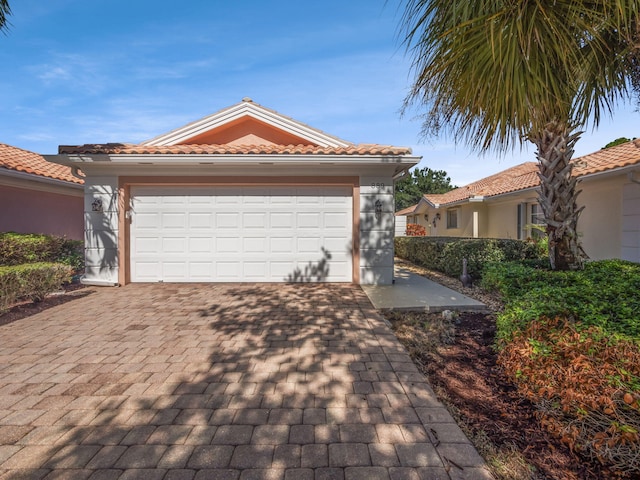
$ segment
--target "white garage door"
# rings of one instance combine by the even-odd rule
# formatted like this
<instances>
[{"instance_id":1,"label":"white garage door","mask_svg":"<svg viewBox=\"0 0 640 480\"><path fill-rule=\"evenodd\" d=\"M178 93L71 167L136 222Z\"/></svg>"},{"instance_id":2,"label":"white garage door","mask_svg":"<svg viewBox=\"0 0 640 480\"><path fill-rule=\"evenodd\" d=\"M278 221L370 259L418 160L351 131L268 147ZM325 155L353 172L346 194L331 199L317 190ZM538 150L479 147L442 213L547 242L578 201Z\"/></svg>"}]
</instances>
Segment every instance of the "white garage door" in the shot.
<instances>
[{"instance_id":1,"label":"white garage door","mask_svg":"<svg viewBox=\"0 0 640 480\"><path fill-rule=\"evenodd\" d=\"M130 265L132 282L270 282L303 281L352 282L352 189L347 186L294 187L281 186L249 187L140 187L131 189Z\"/></svg>"}]
</instances>

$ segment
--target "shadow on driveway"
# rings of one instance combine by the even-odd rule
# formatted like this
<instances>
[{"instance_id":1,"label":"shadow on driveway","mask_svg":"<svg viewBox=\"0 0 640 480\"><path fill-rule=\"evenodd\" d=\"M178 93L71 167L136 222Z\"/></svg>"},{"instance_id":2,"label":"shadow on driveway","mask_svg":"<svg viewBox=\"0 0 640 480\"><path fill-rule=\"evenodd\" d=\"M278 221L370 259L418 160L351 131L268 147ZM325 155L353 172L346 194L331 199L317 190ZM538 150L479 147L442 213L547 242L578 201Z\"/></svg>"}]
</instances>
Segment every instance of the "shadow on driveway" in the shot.
<instances>
[{"instance_id":1,"label":"shadow on driveway","mask_svg":"<svg viewBox=\"0 0 640 480\"><path fill-rule=\"evenodd\" d=\"M336 478L489 478L479 456L433 394L432 390L359 287L345 284L267 284L139 285L99 290L94 294L0 328L0 478L148 479L261 478L277 479Z\"/></svg>"}]
</instances>

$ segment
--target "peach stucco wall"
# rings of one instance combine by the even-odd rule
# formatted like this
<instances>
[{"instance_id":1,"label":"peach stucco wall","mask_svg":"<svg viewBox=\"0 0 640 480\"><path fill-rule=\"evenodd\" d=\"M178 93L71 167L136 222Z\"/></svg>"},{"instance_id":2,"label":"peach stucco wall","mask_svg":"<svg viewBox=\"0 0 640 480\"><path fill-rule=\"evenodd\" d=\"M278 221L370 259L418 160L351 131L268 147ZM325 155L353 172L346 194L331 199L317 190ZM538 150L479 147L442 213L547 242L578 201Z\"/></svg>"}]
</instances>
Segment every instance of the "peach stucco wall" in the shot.
<instances>
[{"instance_id":1,"label":"peach stucco wall","mask_svg":"<svg viewBox=\"0 0 640 480\"><path fill-rule=\"evenodd\" d=\"M84 234L83 207L83 197L46 192L0 185L0 232L11 231L22 233L39 233L59 235L78 240L82 239Z\"/></svg>"}]
</instances>

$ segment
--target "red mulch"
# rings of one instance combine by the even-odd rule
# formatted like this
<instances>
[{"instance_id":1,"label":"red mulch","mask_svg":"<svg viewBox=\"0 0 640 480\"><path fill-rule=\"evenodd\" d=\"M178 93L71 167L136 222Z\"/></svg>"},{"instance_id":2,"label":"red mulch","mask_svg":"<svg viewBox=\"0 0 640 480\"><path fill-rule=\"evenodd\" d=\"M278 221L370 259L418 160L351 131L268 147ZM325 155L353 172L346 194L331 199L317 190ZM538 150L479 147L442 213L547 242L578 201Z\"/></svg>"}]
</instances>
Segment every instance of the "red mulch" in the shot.
<instances>
[{"instance_id":1,"label":"red mulch","mask_svg":"<svg viewBox=\"0 0 640 480\"><path fill-rule=\"evenodd\" d=\"M422 362L431 383L436 391L444 392L461 413L470 427L476 431L483 430L496 446L514 444L532 466L538 469L536 478L557 479L581 479L586 480L611 478L611 474L603 470L601 466L587 463L570 452L567 447L543 430L533 414L534 408L528 401L518 396L514 387L495 364L497 356L492 347L496 329L494 316L476 313L464 313L455 322L455 338L452 344L440 346L436 352Z\"/></svg>"},{"instance_id":2,"label":"red mulch","mask_svg":"<svg viewBox=\"0 0 640 480\"><path fill-rule=\"evenodd\" d=\"M75 299L83 297L92 293L92 290L81 284L73 283L64 286L60 292L50 295L42 301L36 303L29 301L21 302L15 305L8 311L0 315L0 326L8 324L41 312L58 305L66 303Z\"/></svg>"}]
</instances>

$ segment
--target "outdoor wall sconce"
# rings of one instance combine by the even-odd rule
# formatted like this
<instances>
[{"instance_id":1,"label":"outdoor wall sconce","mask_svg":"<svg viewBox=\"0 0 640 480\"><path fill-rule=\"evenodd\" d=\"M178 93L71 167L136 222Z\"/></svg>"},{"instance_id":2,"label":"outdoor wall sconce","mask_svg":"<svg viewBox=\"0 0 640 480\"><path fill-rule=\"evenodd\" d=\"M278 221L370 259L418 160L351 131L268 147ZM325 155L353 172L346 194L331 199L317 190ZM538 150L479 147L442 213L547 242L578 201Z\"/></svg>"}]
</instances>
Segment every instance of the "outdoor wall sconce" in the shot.
<instances>
[{"instance_id":1,"label":"outdoor wall sconce","mask_svg":"<svg viewBox=\"0 0 640 480\"><path fill-rule=\"evenodd\" d=\"M376 200L375 205L375 218L378 220L380 220L382 213L382 203L380 200Z\"/></svg>"},{"instance_id":2,"label":"outdoor wall sconce","mask_svg":"<svg viewBox=\"0 0 640 480\"><path fill-rule=\"evenodd\" d=\"M436 220L440 220L441 218L441 217L440 213L436 213L435 218Z\"/></svg>"},{"instance_id":3,"label":"outdoor wall sconce","mask_svg":"<svg viewBox=\"0 0 640 480\"><path fill-rule=\"evenodd\" d=\"M429 216L428 214L424 214L424 220L428 222L429 220Z\"/></svg>"},{"instance_id":4,"label":"outdoor wall sconce","mask_svg":"<svg viewBox=\"0 0 640 480\"><path fill-rule=\"evenodd\" d=\"M91 205L92 207L92 211L95 212L102 212L103 210L103 206L102 199L94 199Z\"/></svg>"}]
</instances>

